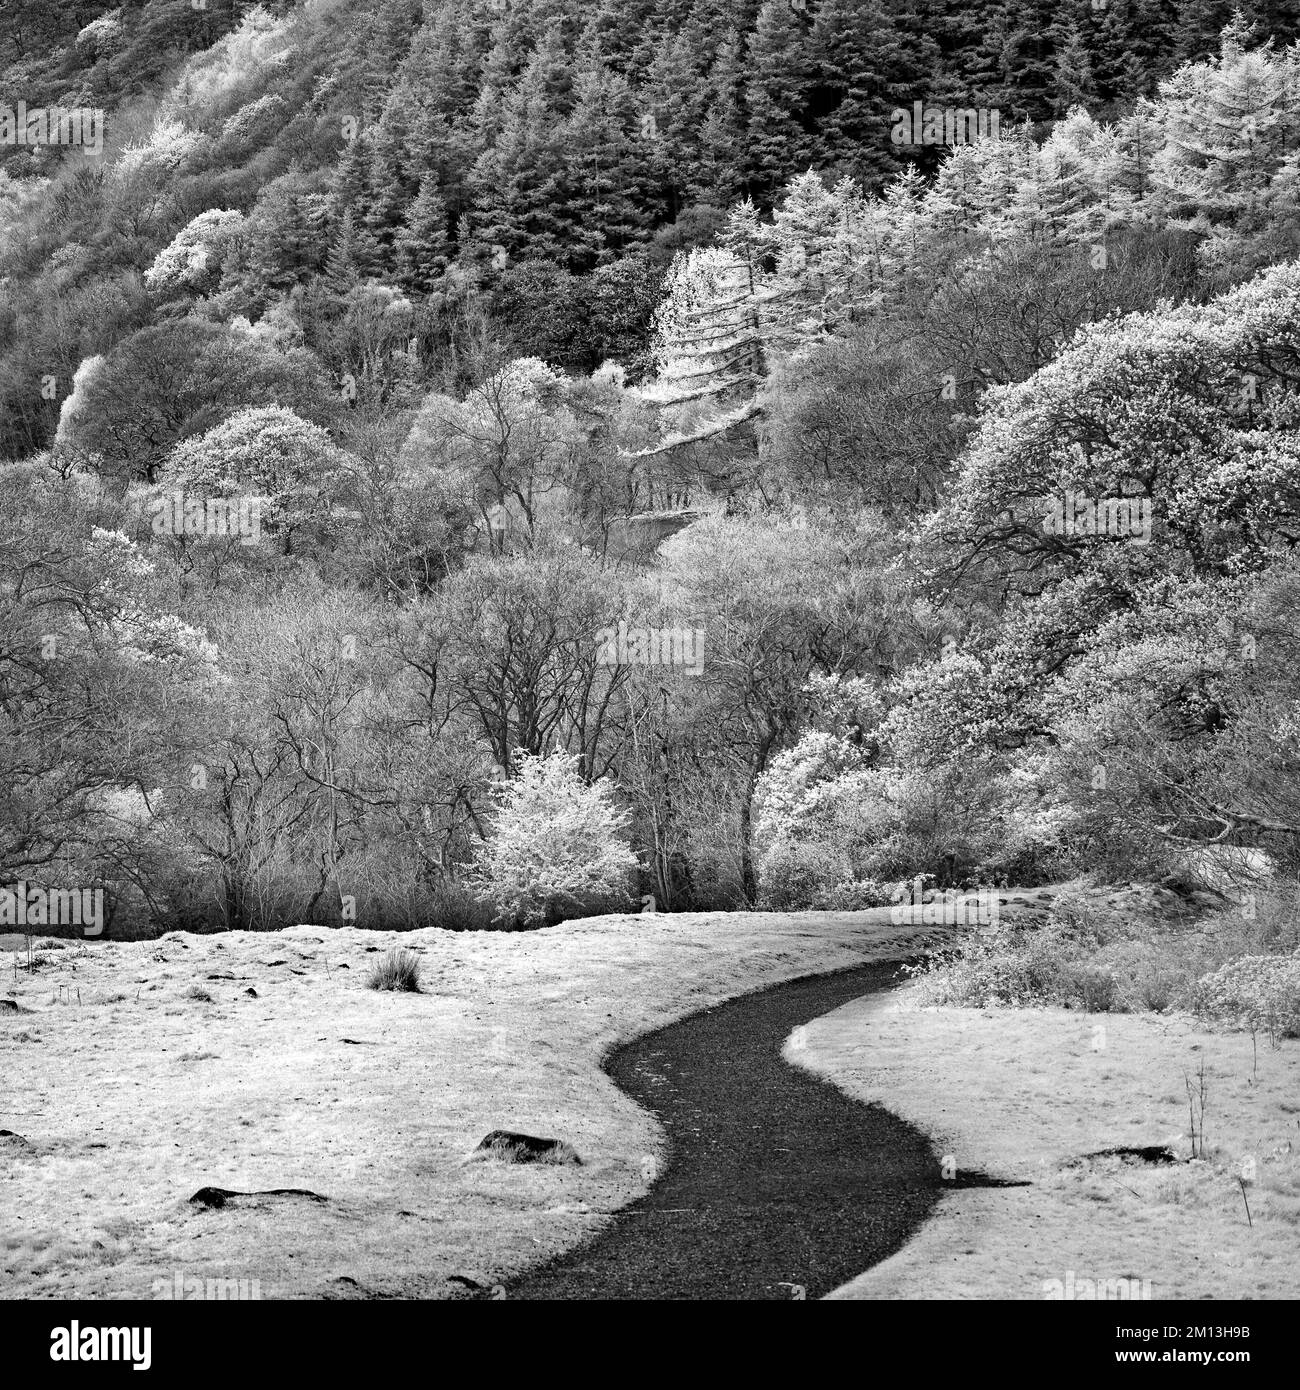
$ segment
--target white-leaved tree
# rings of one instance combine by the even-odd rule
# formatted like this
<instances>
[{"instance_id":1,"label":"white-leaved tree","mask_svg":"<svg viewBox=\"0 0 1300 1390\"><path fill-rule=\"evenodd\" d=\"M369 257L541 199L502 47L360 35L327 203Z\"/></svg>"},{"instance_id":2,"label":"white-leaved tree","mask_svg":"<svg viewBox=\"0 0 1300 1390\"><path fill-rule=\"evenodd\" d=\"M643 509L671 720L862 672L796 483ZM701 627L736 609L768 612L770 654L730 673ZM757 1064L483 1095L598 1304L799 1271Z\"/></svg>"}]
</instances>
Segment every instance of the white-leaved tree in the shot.
<instances>
[{"instance_id":1,"label":"white-leaved tree","mask_svg":"<svg viewBox=\"0 0 1300 1390\"><path fill-rule=\"evenodd\" d=\"M290 553L295 534L325 525L340 493L346 488L346 457L321 427L300 418L290 409L278 405L241 409L202 435L183 440L170 454L163 482L200 496L231 497L247 493L262 499L261 523L279 536L285 554Z\"/></svg>"},{"instance_id":2,"label":"white-leaved tree","mask_svg":"<svg viewBox=\"0 0 1300 1390\"><path fill-rule=\"evenodd\" d=\"M145 282L151 289L169 289L182 288L200 291L214 287L220 279L223 259L244 228L245 216L237 210L209 209L191 220L157 256L145 275Z\"/></svg>"},{"instance_id":3,"label":"white-leaved tree","mask_svg":"<svg viewBox=\"0 0 1300 1390\"><path fill-rule=\"evenodd\" d=\"M497 905L497 922L514 927L550 926L563 918L629 905L637 858L623 836L631 816L613 802L613 784L603 780L588 784L582 779L579 756L557 750L543 757L519 753L516 776L500 784L497 810L489 837L483 843L471 876L472 884Z\"/></svg>"},{"instance_id":4,"label":"white-leaved tree","mask_svg":"<svg viewBox=\"0 0 1300 1390\"><path fill-rule=\"evenodd\" d=\"M0 817L0 862L6 875L57 885L117 882L110 904L127 890L120 878L138 831L136 812L165 777L172 737L186 703L215 682L218 654L206 635L164 608L165 585L149 555L123 533L96 524L97 496L79 479L53 479L34 462L7 466L2 473L8 505L0 518Z\"/></svg>"},{"instance_id":5,"label":"white-leaved tree","mask_svg":"<svg viewBox=\"0 0 1300 1390\"><path fill-rule=\"evenodd\" d=\"M764 369L761 297L751 262L723 248L701 248L677 255L665 284L666 298L656 318L656 378L647 395L666 404L725 397L727 391L755 386Z\"/></svg>"}]
</instances>

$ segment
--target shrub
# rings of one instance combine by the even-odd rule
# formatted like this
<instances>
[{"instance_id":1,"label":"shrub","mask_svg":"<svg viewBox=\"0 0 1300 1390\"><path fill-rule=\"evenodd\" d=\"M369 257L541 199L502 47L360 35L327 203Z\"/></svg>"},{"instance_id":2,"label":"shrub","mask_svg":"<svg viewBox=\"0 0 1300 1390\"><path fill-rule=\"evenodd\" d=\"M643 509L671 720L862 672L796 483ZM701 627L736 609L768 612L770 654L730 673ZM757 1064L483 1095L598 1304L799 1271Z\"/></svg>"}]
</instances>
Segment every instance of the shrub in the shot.
<instances>
[{"instance_id":1,"label":"shrub","mask_svg":"<svg viewBox=\"0 0 1300 1390\"><path fill-rule=\"evenodd\" d=\"M836 885L851 879L851 867L847 859L836 847L820 842L802 842L783 839L776 842L761 859L759 869L759 905L764 909L776 911L792 911L812 908L819 896L833 890Z\"/></svg>"},{"instance_id":2,"label":"shrub","mask_svg":"<svg viewBox=\"0 0 1300 1390\"><path fill-rule=\"evenodd\" d=\"M1198 981L1193 992L1192 1007L1197 1016L1208 1022L1235 1029L1266 1033L1275 1046L1280 1038L1300 1036L1300 956L1245 956L1226 964Z\"/></svg>"},{"instance_id":3,"label":"shrub","mask_svg":"<svg viewBox=\"0 0 1300 1390\"><path fill-rule=\"evenodd\" d=\"M1056 997L1056 972L1041 942L1030 942L1014 928L1004 925L949 952L936 953L914 972L923 980L922 997L929 1003L959 1007L1017 1006L1045 1002Z\"/></svg>"},{"instance_id":4,"label":"shrub","mask_svg":"<svg viewBox=\"0 0 1300 1390\"><path fill-rule=\"evenodd\" d=\"M1104 888L1063 888L1039 930L1007 922L930 961L918 971L927 1002L969 1007L1042 1005L1114 1012L1187 1008L1205 1020L1231 1027L1253 1028L1279 1038L1300 1024L1300 954L1295 947L1294 903L1278 894L1261 900L1256 918L1225 914L1162 921L1159 900L1136 887L1121 891L1119 900L1106 901Z\"/></svg>"},{"instance_id":5,"label":"shrub","mask_svg":"<svg viewBox=\"0 0 1300 1390\"><path fill-rule=\"evenodd\" d=\"M1004 922L954 951L937 956L917 973L924 977L926 1002L963 1007L1009 1006L1014 1007L1053 1006L1103 1012L1120 1006L1120 992L1112 972L1087 960L1079 944L1061 925L1030 929Z\"/></svg>"},{"instance_id":6,"label":"shrub","mask_svg":"<svg viewBox=\"0 0 1300 1390\"><path fill-rule=\"evenodd\" d=\"M579 756L558 750L543 758L520 754L518 775L500 786L493 832L480 848L469 886L483 891L497 907L496 921L523 928L554 924L563 918L625 908L632 903L632 876L638 867L636 856L622 836L631 816L613 804L613 788L607 781L585 784L579 772Z\"/></svg>"},{"instance_id":7,"label":"shrub","mask_svg":"<svg viewBox=\"0 0 1300 1390\"><path fill-rule=\"evenodd\" d=\"M1126 930L1121 917L1094 893L1082 888L1067 886L1054 897L1048 912L1046 924L1049 929L1057 932L1064 941L1072 942L1081 949L1101 946L1113 940L1125 938Z\"/></svg>"},{"instance_id":8,"label":"shrub","mask_svg":"<svg viewBox=\"0 0 1300 1390\"><path fill-rule=\"evenodd\" d=\"M757 849L760 899L771 907L802 908L813 906L816 895L849 881L880 877L879 862L892 862L887 852L882 861L881 846L889 843L898 830L897 790L891 777L864 765L864 750L834 734L815 732L805 735L795 747L778 755L760 780L756 793L755 844Z\"/></svg>"},{"instance_id":9,"label":"shrub","mask_svg":"<svg viewBox=\"0 0 1300 1390\"><path fill-rule=\"evenodd\" d=\"M755 841L760 851L760 884L768 861L769 898L799 891L774 882L781 873L799 873L803 867L781 842L824 845L836 860L824 889L848 880L910 880L917 873L932 873L943 887L992 882L1039 883L1058 880L1070 867L1071 812L1054 797L1040 761L1027 756L1009 770L995 760L970 756L941 766L867 765L875 743L857 743L827 732L812 732L775 759L756 789ZM815 905L806 892L798 906ZM847 861L848 870L841 873L837 861Z\"/></svg>"},{"instance_id":10,"label":"shrub","mask_svg":"<svg viewBox=\"0 0 1300 1390\"><path fill-rule=\"evenodd\" d=\"M375 965L367 982L369 988L378 990L421 993L419 959L414 953L403 948L393 947Z\"/></svg>"},{"instance_id":11,"label":"shrub","mask_svg":"<svg viewBox=\"0 0 1300 1390\"><path fill-rule=\"evenodd\" d=\"M853 879L838 883L815 894L810 906L816 910L831 911L860 911L889 904L892 900L892 886L883 884L874 879Z\"/></svg>"},{"instance_id":12,"label":"shrub","mask_svg":"<svg viewBox=\"0 0 1300 1390\"><path fill-rule=\"evenodd\" d=\"M1117 989L1116 1011L1163 1011L1182 1004L1195 980L1195 966L1185 948L1179 949L1173 941L1144 941L1135 939L1111 944L1102 948L1094 959L1095 963L1106 968L1115 980Z\"/></svg>"},{"instance_id":13,"label":"shrub","mask_svg":"<svg viewBox=\"0 0 1300 1390\"><path fill-rule=\"evenodd\" d=\"M1120 985L1114 973L1090 961L1065 961L1059 967L1057 989L1064 999L1077 1002L1086 1012L1124 1011L1116 1008L1120 1001Z\"/></svg>"}]
</instances>

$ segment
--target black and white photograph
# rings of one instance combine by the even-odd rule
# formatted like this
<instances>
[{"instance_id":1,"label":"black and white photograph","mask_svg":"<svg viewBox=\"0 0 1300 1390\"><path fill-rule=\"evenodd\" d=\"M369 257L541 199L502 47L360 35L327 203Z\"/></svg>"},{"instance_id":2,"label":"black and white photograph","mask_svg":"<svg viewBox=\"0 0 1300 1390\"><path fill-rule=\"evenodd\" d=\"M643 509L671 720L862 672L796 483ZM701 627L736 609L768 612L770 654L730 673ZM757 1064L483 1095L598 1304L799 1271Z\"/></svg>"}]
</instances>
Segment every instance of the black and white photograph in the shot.
<instances>
[{"instance_id":1,"label":"black and white photograph","mask_svg":"<svg viewBox=\"0 0 1300 1390\"><path fill-rule=\"evenodd\" d=\"M16 1385L74 1362L172 1376L246 1368L255 1327L262 1370L339 1371L332 1347L530 1325L510 1304L874 1303L841 1327L916 1366L978 1334L987 1371L1028 1365L1035 1335L1055 1366L1264 1364L1300 1292L1300 0L0 0L0 1336Z\"/></svg>"}]
</instances>

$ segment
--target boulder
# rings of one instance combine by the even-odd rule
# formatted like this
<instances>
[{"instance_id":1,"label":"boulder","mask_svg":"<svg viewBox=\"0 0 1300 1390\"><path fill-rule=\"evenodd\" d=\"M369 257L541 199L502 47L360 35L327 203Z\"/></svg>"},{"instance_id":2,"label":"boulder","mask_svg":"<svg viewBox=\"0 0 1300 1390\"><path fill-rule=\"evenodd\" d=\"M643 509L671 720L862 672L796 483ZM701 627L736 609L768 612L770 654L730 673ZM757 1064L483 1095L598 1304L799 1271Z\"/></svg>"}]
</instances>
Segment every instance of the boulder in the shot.
<instances>
[{"instance_id":1,"label":"boulder","mask_svg":"<svg viewBox=\"0 0 1300 1390\"><path fill-rule=\"evenodd\" d=\"M494 1130L483 1138L474 1151L474 1155L497 1158L507 1162L520 1163L536 1162L558 1164L581 1164L582 1160L573 1148L563 1140L544 1138L506 1130Z\"/></svg>"}]
</instances>

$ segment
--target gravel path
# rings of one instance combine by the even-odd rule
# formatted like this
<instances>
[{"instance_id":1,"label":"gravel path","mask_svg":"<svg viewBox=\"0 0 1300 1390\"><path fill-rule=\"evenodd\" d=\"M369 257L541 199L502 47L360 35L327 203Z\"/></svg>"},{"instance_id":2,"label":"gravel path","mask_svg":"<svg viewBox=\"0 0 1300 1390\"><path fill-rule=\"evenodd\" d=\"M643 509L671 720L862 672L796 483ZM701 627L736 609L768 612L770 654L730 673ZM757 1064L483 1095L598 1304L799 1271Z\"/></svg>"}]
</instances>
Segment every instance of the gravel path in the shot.
<instances>
[{"instance_id":1,"label":"gravel path","mask_svg":"<svg viewBox=\"0 0 1300 1390\"><path fill-rule=\"evenodd\" d=\"M670 1143L667 1168L645 1197L623 1210L598 1238L505 1286L509 1299L816 1299L897 1250L927 1217L940 1195L938 1162L923 1134L886 1111L851 1100L836 1088L781 1060L781 1045L796 1026L897 980L897 961L798 980L736 999L644 1036L612 1053L606 1068L621 1088L662 1122Z\"/></svg>"}]
</instances>

